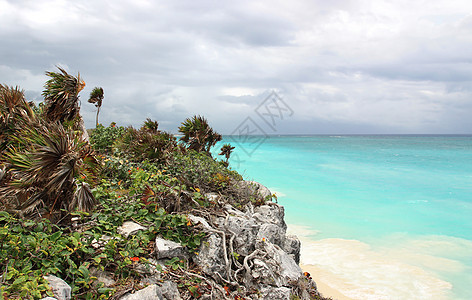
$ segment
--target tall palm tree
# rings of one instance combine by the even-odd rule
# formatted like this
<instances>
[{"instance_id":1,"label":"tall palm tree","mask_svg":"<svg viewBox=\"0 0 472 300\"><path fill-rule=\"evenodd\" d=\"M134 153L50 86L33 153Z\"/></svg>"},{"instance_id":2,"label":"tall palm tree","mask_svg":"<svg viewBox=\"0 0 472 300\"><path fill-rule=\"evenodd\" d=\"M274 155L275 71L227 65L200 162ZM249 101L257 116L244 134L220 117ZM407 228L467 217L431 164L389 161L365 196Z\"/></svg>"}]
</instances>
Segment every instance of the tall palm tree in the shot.
<instances>
[{"instance_id":1,"label":"tall palm tree","mask_svg":"<svg viewBox=\"0 0 472 300\"><path fill-rule=\"evenodd\" d=\"M98 127L99 123L98 118L100 110L104 96L104 92L102 87L95 87L90 94L90 96L88 100L89 103L95 104L95 105L97 108L96 123L96 127Z\"/></svg>"},{"instance_id":2,"label":"tall palm tree","mask_svg":"<svg viewBox=\"0 0 472 300\"><path fill-rule=\"evenodd\" d=\"M209 125L207 121L204 117L198 115L191 118L187 118L182 124L179 128L179 132L184 135L179 139L186 144L188 149L195 150L199 152L204 151L210 154L210 148L223 138L222 136L213 130Z\"/></svg>"},{"instance_id":3,"label":"tall palm tree","mask_svg":"<svg viewBox=\"0 0 472 300\"><path fill-rule=\"evenodd\" d=\"M224 155L226 159L226 163L228 163L228 161L232 152L235 148L228 143L229 144L224 144L220 150L222 151L218 154L220 155Z\"/></svg>"}]
</instances>

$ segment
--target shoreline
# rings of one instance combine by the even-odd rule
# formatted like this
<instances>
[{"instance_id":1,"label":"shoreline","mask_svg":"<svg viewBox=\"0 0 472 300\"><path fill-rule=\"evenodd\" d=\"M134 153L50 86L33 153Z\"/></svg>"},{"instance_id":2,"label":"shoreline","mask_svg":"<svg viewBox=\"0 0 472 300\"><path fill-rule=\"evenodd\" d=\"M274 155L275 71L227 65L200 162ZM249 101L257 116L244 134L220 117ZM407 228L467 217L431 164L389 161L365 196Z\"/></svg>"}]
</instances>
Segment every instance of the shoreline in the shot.
<instances>
[{"instance_id":1,"label":"shoreline","mask_svg":"<svg viewBox=\"0 0 472 300\"><path fill-rule=\"evenodd\" d=\"M323 270L322 270L314 265L300 263L300 266L303 272L308 272L316 284L318 292L324 297L330 298L334 300L355 300L355 299L348 297L338 290L329 285L329 280L323 276Z\"/></svg>"},{"instance_id":2,"label":"shoreline","mask_svg":"<svg viewBox=\"0 0 472 300\"><path fill-rule=\"evenodd\" d=\"M301 243L300 267L304 272L308 272L317 285L319 292L325 297L330 297L334 300L379 299L457 299L469 299L456 294L453 290L454 284L460 284L440 275L446 272L459 274L467 267L461 261L447 256L455 248L454 254L460 256L470 256L469 251L472 242L455 238L427 236L401 240L394 238L384 241L375 248L368 244L357 240L348 240L336 238L316 240L311 238L314 231L304 226L289 225L289 233L297 235Z\"/></svg>"}]
</instances>

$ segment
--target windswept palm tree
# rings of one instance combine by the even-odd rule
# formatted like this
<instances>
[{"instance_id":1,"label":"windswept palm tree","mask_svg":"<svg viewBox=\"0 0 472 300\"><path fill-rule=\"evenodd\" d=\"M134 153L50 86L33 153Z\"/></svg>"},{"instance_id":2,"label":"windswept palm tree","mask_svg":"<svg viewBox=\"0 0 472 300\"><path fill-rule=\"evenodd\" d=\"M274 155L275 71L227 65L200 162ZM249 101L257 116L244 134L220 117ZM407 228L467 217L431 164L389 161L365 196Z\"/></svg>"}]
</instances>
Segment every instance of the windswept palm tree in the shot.
<instances>
[{"instance_id":1,"label":"windswept palm tree","mask_svg":"<svg viewBox=\"0 0 472 300\"><path fill-rule=\"evenodd\" d=\"M100 110L104 96L104 92L102 87L95 87L90 94L90 96L88 100L89 103L95 104L95 105L97 108L96 123L96 127L98 127L99 123L98 118Z\"/></svg>"},{"instance_id":2,"label":"windswept palm tree","mask_svg":"<svg viewBox=\"0 0 472 300\"><path fill-rule=\"evenodd\" d=\"M80 78L80 74L76 77L68 74L65 70L58 66L59 72L46 72L47 76L52 77L45 83L45 89L42 94L44 97L46 118L53 122L58 121L63 124L66 121L78 121L77 118L79 116L79 93L85 86L85 82Z\"/></svg>"},{"instance_id":3,"label":"windswept palm tree","mask_svg":"<svg viewBox=\"0 0 472 300\"><path fill-rule=\"evenodd\" d=\"M222 139L222 136L213 130L209 125L207 121L204 117L198 115L191 118L187 118L182 124L179 128L179 132L184 135L179 139L186 144L188 149L195 150L199 152L204 151L210 154L210 148L214 146L216 143Z\"/></svg>"},{"instance_id":4,"label":"windswept palm tree","mask_svg":"<svg viewBox=\"0 0 472 300\"><path fill-rule=\"evenodd\" d=\"M52 123L42 120L40 126L23 129L17 138L18 142L25 147L25 151L18 151L11 149L7 154L8 170L13 176L8 184L0 188L0 202L12 204L11 210L22 215L44 217L57 220L64 216L61 211L68 211L77 208L83 210L91 210L96 203L88 185L85 181L94 178L99 165L95 158L88 142L84 141L80 132L68 129L58 122Z\"/></svg>"},{"instance_id":5,"label":"windswept palm tree","mask_svg":"<svg viewBox=\"0 0 472 300\"><path fill-rule=\"evenodd\" d=\"M221 152L220 151L219 155L224 155L226 159L226 161L224 162L228 163L228 161L232 152L235 148L228 143L229 144L224 144L220 150Z\"/></svg>"},{"instance_id":6,"label":"windswept palm tree","mask_svg":"<svg viewBox=\"0 0 472 300\"><path fill-rule=\"evenodd\" d=\"M10 88L0 84L0 167L4 171L0 186L0 204L11 212L26 216L45 217L54 220L65 220L68 211L75 209L90 210L96 203L88 184L94 181L95 174L99 167L89 144L85 139L85 130L79 113L78 94L86 84L79 77L70 76L63 69L59 68L61 73L49 72L45 73L51 78L46 82L43 94L45 98L44 105L37 108L31 103L26 102L22 91L18 88Z\"/></svg>"},{"instance_id":7,"label":"windswept palm tree","mask_svg":"<svg viewBox=\"0 0 472 300\"><path fill-rule=\"evenodd\" d=\"M158 125L159 125L157 121L154 121L149 118L147 118L143 125L142 124L141 130L150 132L151 133L158 133Z\"/></svg>"},{"instance_id":8,"label":"windswept palm tree","mask_svg":"<svg viewBox=\"0 0 472 300\"><path fill-rule=\"evenodd\" d=\"M13 137L17 136L17 132L22 128L27 126L31 126L31 122L36 118L33 108L34 105L29 103L25 100L24 93L19 87L15 87L15 88L0 84L0 154L13 144L15 144Z\"/></svg>"}]
</instances>

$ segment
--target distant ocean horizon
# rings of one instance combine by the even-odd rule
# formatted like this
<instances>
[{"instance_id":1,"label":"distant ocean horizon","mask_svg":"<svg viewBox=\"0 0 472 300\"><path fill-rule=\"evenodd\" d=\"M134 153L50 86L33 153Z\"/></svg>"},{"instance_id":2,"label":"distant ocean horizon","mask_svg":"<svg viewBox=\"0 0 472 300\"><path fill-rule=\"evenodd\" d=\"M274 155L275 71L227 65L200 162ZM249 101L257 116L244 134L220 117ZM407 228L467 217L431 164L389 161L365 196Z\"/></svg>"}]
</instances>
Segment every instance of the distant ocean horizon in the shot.
<instances>
[{"instance_id":1,"label":"distant ocean horizon","mask_svg":"<svg viewBox=\"0 0 472 300\"><path fill-rule=\"evenodd\" d=\"M229 142L236 148L230 160L230 166L242 174L246 179L259 181L277 194L279 203L285 207L286 220L290 231L298 235L302 242L302 264L315 266L329 286L354 299L472 299L470 287L472 274L472 134L317 134L316 135L226 136L220 144Z\"/></svg>"}]
</instances>

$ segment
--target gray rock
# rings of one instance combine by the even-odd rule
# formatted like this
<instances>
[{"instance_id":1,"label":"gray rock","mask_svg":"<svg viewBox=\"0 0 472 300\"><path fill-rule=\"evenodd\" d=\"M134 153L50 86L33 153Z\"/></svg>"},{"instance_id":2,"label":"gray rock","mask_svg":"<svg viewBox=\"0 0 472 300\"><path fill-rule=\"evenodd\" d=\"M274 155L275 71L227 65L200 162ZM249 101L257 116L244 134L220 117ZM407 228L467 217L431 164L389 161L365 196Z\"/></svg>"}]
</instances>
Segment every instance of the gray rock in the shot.
<instances>
[{"instance_id":1,"label":"gray rock","mask_svg":"<svg viewBox=\"0 0 472 300\"><path fill-rule=\"evenodd\" d=\"M151 285L132 294L127 294L120 298L120 300L163 300L165 299L162 294L161 290L158 286L154 284L155 285Z\"/></svg>"},{"instance_id":2,"label":"gray rock","mask_svg":"<svg viewBox=\"0 0 472 300\"><path fill-rule=\"evenodd\" d=\"M178 290L177 285L175 282L169 281L165 281L160 288L164 299L171 300L180 300L182 299Z\"/></svg>"},{"instance_id":3,"label":"gray rock","mask_svg":"<svg viewBox=\"0 0 472 300\"><path fill-rule=\"evenodd\" d=\"M267 284L273 286L281 286L285 283L283 281L279 280L278 276L270 266L264 261L260 259L254 259L254 264L251 271L253 278L255 278L258 282Z\"/></svg>"},{"instance_id":4,"label":"gray rock","mask_svg":"<svg viewBox=\"0 0 472 300\"><path fill-rule=\"evenodd\" d=\"M260 249L268 254L265 262L275 276L276 277L275 284L277 287L284 286L290 286L290 283L297 281L302 275L302 271L298 264L294 260L291 256L284 252L279 246L275 245L270 242L266 241L256 241L256 249Z\"/></svg>"},{"instance_id":5,"label":"gray rock","mask_svg":"<svg viewBox=\"0 0 472 300\"><path fill-rule=\"evenodd\" d=\"M254 212L253 216L258 222L262 224L267 223L271 223L276 225L280 227L286 232L287 226L284 220L284 207L274 203L269 204L271 205L264 205L254 208Z\"/></svg>"},{"instance_id":6,"label":"gray rock","mask_svg":"<svg viewBox=\"0 0 472 300\"><path fill-rule=\"evenodd\" d=\"M272 195L271 191L266 187L263 185L257 182L253 181L244 181L243 186L244 186L253 194L257 194L264 198L268 197Z\"/></svg>"},{"instance_id":7,"label":"gray rock","mask_svg":"<svg viewBox=\"0 0 472 300\"><path fill-rule=\"evenodd\" d=\"M196 224L200 224L206 229L211 229L211 227L205 219L201 217L196 216L189 214L188 217L191 221L192 223L196 225Z\"/></svg>"},{"instance_id":8,"label":"gray rock","mask_svg":"<svg viewBox=\"0 0 472 300\"><path fill-rule=\"evenodd\" d=\"M117 228L117 232L122 235L126 237L127 237L130 235L132 235L138 232L138 231L146 229L146 228L134 222L129 221L125 221L121 226Z\"/></svg>"},{"instance_id":9,"label":"gray rock","mask_svg":"<svg viewBox=\"0 0 472 300\"><path fill-rule=\"evenodd\" d=\"M255 247L256 236L259 230L260 226L255 223L254 219L250 219L246 217L236 216L229 216L225 225L226 218L219 218L219 229L224 231L229 232L228 239L234 234L236 235L233 245L234 247L234 251L239 254L245 256L249 254L254 251Z\"/></svg>"},{"instance_id":10,"label":"gray rock","mask_svg":"<svg viewBox=\"0 0 472 300\"><path fill-rule=\"evenodd\" d=\"M98 249L102 247L107 244L110 240L114 239L113 237L106 235L102 235L102 237L98 240L94 239L92 240L91 245L93 248Z\"/></svg>"},{"instance_id":11,"label":"gray rock","mask_svg":"<svg viewBox=\"0 0 472 300\"><path fill-rule=\"evenodd\" d=\"M56 299L59 300L67 300L71 299L71 288L65 281L60 278L53 275L47 275L49 276L44 276L44 277L48 282Z\"/></svg>"},{"instance_id":12,"label":"gray rock","mask_svg":"<svg viewBox=\"0 0 472 300\"><path fill-rule=\"evenodd\" d=\"M219 197L219 195L215 193L206 193L205 196L208 200L213 202L217 202L217 201Z\"/></svg>"},{"instance_id":13,"label":"gray rock","mask_svg":"<svg viewBox=\"0 0 472 300\"><path fill-rule=\"evenodd\" d=\"M156 237L155 243L156 253L157 259L168 258L178 257L183 258L187 258L188 254L184 247L180 244L175 242Z\"/></svg>"},{"instance_id":14,"label":"gray rock","mask_svg":"<svg viewBox=\"0 0 472 300\"><path fill-rule=\"evenodd\" d=\"M39 300L58 300L56 298L50 297L46 297L41 299Z\"/></svg>"},{"instance_id":15,"label":"gray rock","mask_svg":"<svg viewBox=\"0 0 472 300\"><path fill-rule=\"evenodd\" d=\"M293 258L296 263L299 264L300 262L300 255L301 243L297 236L293 235L287 235L284 243L282 249Z\"/></svg>"},{"instance_id":16,"label":"gray rock","mask_svg":"<svg viewBox=\"0 0 472 300\"><path fill-rule=\"evenodd\" d=\"M261 240L263 239L281 247L283 247L285 242L285 231L280 227L274 224L268 223L262 225L261 226L258 233L257 234L257 240Z\"/></svg>"},{"instance_id":17,"label":"gray rock","mask_svg":"<svg viewBox=\"0 0 472 300\"><path fill-rule=\"evenodd\" d=\"M287 287L280 287L276 288L270 287L266 287L262 288L260 292L261 292L262 299L267 300L286 300L290 299L291 293L291 289Z\"/></svg>"},{"instance_id":18,"label":"gray rock","mask_svg":"<svg viewBox=\"0 0 472 300\"><path fill-rule=\"evenodd\" d=\"M224 207L227 212L231 215L233 215L241 217L248 217L248 215L235 208L231 205L230 204L226 204Z\"/></svg>"},{"instance_id":19,"label":"gray rock","mask_svg":"<svg viewBox=\"0 0 472 300\"><path fill-rule=\"evenodd\" d=\"M222 243L222 238L214 233L209 236L206 241L202 242L199 250L197 255L193 258L195 263L200 266L200 267L204 273L213 277L219 281L219 277L215 274L218 273L225 278L226 274L226 271L224 263L224 257Z\"/></svg>"}]
</instances>

